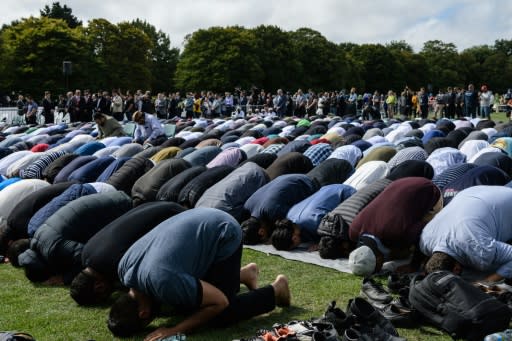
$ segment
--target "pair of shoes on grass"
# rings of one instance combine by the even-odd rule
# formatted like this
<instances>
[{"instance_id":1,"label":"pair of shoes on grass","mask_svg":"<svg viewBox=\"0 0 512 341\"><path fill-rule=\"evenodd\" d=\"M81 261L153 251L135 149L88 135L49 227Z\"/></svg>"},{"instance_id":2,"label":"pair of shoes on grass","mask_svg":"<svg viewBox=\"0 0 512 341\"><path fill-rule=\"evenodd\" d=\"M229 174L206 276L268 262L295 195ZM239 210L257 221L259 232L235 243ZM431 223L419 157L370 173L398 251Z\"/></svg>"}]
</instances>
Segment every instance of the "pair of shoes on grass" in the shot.
<instances>
[{"instance_id":1,"label":"pair of shoes on grass","mask_svg":"<svg viewBox=\"0 0 512 341\"><path fill-rule=\"evenodd\" d=\"M408 300L408 287L402 287L399 291L399 296L395 298L377 282L370 278L367 278L363 280L360 296L364 298L388 320L398 327L411 327L415 322L413 309L412 309Z\"/></svg>"}]
</instances>

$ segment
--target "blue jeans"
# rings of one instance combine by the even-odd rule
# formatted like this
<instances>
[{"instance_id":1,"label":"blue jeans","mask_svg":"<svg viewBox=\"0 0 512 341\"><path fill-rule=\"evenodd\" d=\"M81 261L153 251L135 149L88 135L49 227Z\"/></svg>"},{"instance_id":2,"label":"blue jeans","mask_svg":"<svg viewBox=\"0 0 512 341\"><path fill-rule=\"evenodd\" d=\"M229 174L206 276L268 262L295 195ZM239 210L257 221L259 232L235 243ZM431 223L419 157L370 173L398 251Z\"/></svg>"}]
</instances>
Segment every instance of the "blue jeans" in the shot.
<instances>
[{"instance_id":1,"label":"blue jeans","mask_svg":"<svg viewBox=\"0 0 512 341\"><path fill-rule=\"evenodd\" d=\"M491 109L490 106L481 106L480 109L480 116L483 118L490 118Z\"/></svg>"}]
</instances>

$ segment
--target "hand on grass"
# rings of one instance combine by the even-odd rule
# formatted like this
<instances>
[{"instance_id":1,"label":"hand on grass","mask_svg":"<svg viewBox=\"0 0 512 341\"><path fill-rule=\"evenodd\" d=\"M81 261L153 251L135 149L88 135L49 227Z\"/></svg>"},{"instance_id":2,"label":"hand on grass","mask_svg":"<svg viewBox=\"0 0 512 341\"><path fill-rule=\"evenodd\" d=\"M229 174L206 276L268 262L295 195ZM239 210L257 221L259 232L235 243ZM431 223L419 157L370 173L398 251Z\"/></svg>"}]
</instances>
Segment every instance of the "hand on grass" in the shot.
<instances>
[{"instance_id":1,"label":"hand on grass","mask_svg":"<svg viewBox=\"0 0 512 341\"><path fill-rule=\"evenodd\" d=\"M157 341L170 336L177 333L177 331L172 328L166 328L162 327L157 329L145 337L144 341Z\"/></svg>"}]
</instances>

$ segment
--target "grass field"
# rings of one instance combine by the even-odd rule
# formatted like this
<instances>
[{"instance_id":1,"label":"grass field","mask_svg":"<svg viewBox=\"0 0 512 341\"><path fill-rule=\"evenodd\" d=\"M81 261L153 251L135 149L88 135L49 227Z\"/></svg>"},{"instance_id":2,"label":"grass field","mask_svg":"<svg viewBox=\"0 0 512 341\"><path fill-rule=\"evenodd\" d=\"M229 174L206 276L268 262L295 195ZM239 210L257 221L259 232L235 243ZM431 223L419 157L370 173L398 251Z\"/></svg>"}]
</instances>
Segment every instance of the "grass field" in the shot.
<instances>
[{"instance_id":1,"label":"grass field","mask_svg":"<svg viewBox=\"0 0 512 341\"><path fill-rule=\"evenodd\" d=\"M66 341L105 340L117 340L110 333L106 326L106 319L109 307L91 308L78 307L69 296L68 287L49 287L31 284L24 276L23 271L4 264L0 266L0 330L17 330L29 332L39 341L61 340ZM269 327L276 322L285 322L296 319L305 319L321 316L329 302L334 299L344 309L349 299L357 295L360 289L361 279L349 274L341 273L337 271L303 263L292 261L250 250L244 250L243 263L256 262L260 267L260 284L264 285L272 281L278 273L284 273L289 277L292 294L292 306L288 308L278 308L269 314L245 321L227 329L203 330L188 336L188 340L223 341L251 335L259 328ZM446 335L430 327L414 329L400 329L400 334L410 340L452 340ZM154 321L150 327L154 327L165 322L172 322L172 320L159 319ZM128 340L143 340L144 333Z\"/></svg>"},{"instance_id":2,"label":"grass field","mask_svg":"<svg viewBox=\"0 0 512 341\"><path fill-rule=\"evenodd\" d=\"M78 307L70 297L68 287L49 287L31 284L24 276L23 271L7 265L0 265L0 330L17 330L29 332L40 341L52 341L56 340L69 341L94 340L98 341L115 340L105 325L109 307L88 308ZM279 272L288 275L292 294L292 307L283 309L277 308L274 312L238 324L228 329L210 330L202 330L187 337L188 340L223 341L251 335L259 328L269 327L276 322L285 322L296 319L306 319L321 316L330 300L336 300L344 310L348 300L359 293L361 279L351 275L316 266L288 260L250 250L244 250L243 263L256 262L260 267L260 285L270 283ZM431 327L412 329L400 329L400 335L410 340L451 340L451 338ZM158 319L154 321L147 331L129 340L140 340L154 327L173 320ZM492 119L496 122L509 122L504 113L492 114Z\"/></svg>"}]
</instances>

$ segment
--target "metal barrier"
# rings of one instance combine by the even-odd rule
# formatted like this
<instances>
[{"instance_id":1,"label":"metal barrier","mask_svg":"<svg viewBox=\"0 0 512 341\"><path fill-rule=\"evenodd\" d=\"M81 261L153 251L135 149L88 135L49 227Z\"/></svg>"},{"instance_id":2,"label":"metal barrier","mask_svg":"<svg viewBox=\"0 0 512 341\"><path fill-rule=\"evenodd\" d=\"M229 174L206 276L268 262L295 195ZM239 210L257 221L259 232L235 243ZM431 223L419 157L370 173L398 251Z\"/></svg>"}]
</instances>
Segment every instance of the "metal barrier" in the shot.
<instances>
[{"instance_id":1,"label":"metal barrier","mask_svg":"<svg viewBox=\"0 0 512 341\"><path fill-rule=\"evenodd\" d=\"M0 107L0 122L5 122L9 124L24 124L26 123L24 115L18 115L18 108L16 107ZM36 121L37 119L37 122L41 123L41 118L42 118L41 114L43 110L43 107L38 107L37 116Z\"/></svg>"}]
</instances>

